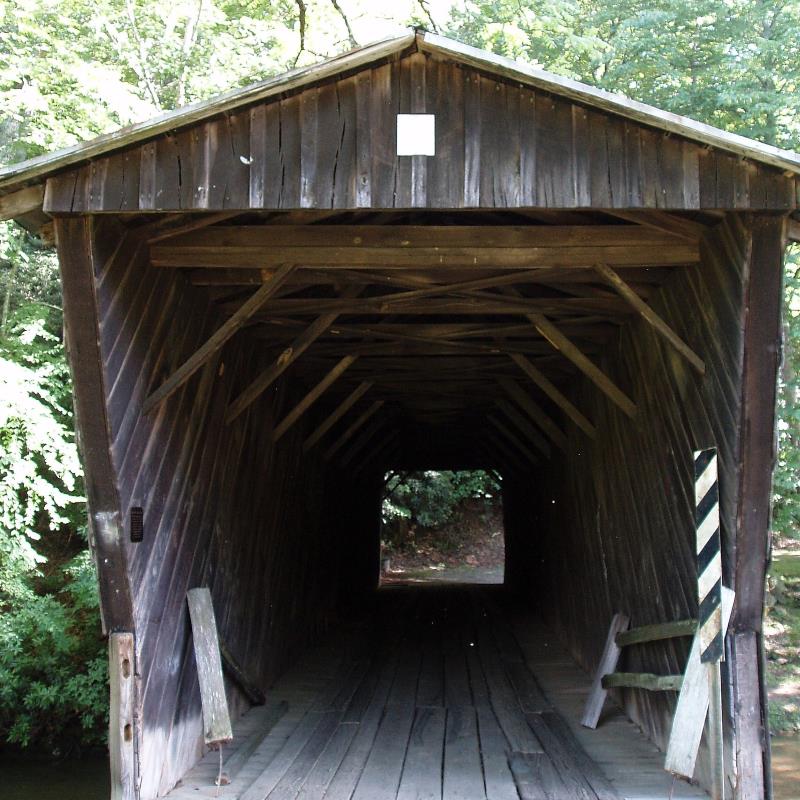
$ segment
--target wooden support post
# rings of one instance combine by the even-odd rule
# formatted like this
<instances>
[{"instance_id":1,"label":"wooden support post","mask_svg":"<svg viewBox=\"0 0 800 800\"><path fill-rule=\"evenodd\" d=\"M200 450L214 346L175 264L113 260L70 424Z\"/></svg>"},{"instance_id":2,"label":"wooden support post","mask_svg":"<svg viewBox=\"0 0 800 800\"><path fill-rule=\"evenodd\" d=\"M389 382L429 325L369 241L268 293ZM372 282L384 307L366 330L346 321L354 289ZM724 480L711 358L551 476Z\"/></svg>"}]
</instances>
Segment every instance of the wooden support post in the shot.
<instances>
[{"instance_id":1,"label":"wooden support post","mask_svg":"<svg viewBox=\"0 0 800 800\"><path fill-rule=\"evenodd\" d=\"M373 404L356 419L340 436L329 448L324 455L325 460L330 460L335 454L356 432L362 425L384 405L384 400L376 400Z\"/></svg>"},{"instance_id":2,"label":"wooden support post","mask_svg":"<svg viewBox=\"0 0 800 800\"><path fill-rule=\"evenodd\" d=\"M503 378L498 381L504 390L520 406L560 449L566 451L567 439L565 435L550 417L529 396L514 380Z\"/></svg>"},{"instance_id":3,"label":"wooden support post","mask_svg":"<svg viewBox=\"0 0 800 800\"><path fill-rule=\"evenodd\" d=\"M550 446L548 442L520 412L509 402L505 400L500 400L495 404L503 413L526 437L545 457L550 458Z\"/></svg>"},{"instance_id":4,"label":"wooden support post","mask_svg":"<svg viewBox=\"0 0 800 800\"><path fill-rule=\"evenodd\" d=\"M217 745L230 741L233 737L223 677L218 635L210 592L206 586L189 590L187 596L192 627L194 650L200 689L203 718L204 740L207 745Z\"/></svg>"},{"instance_id":5,"label":"wooden support post","mask_svg":"<svg viewBox=\"0 0 800 800\"><path fill-rule=\"evenodd\" d=\"M109 635L109 673L110 695L109 724L109 745L111 784L111 800L135 800L137 795L136 780L136 759L135 702L136 689L135 678L135 656L134 637L132 633L118 632Z\"/></svg>"},{"instance_id":6,"label":"wooden support post","mask_svg":"<svg viewBox=\"0 0 800 800\"><path fill-rule=\"evenodd\" d=\"M621 648L617 641L617 635L628 629L630 620L628 616L618 612L613 616L608 633L604 649L594 677L581 721L582 726L594 729L596 728L607 696L607 689L603 685L603 678L615 670L619 660Z\"/></svg>"},{"instance_id":7,"label":"wooden support post","mask_svg":"<svg viewBox=\"0 0 800 800\"><path fill-rule=\"evenodd\" d=\"M557 327L542 314L534 313L526 316L546 340L558 351L571 361L587 377L616 405L629 417L634 417L636 413L636 406L628 396L572 343L569 339L560 332Z\"/></svg>"},{"instance_id":8,"label":"wooden support post","mask_svg":"<svg viewBox=\"0 0 800 800\"><path fill-rule=\"evenodd\" d=\"M276 271L271 280L264 284L199 348L143 402L142 414L146 414L177 390L181 386L216 353L220 350L229 339L244 325L285 282L294 269L296 265L283 265Z\"/></svg>"},{"instance_id":9,"label":"wooden support post","mask_svg":"<svg viewBox=\"0 0 800 800\"><path fill-rule=\"evenodd\" d=\"M645 321L691 364L701 375L705 374L706 367L704 362L675 332L619 275L615 270L605 264L598 263L594 265L596 271L634 308Z\"/></svg>"},{"instance_id":10,"label":"wooden support post","mask_svg":"<svg viewBox=\"0 0 800 800\"><path fill-rule=\"evenodd\" d=\"M260 375L230 404L226 416L226 422L230 424L234 420L250 405L298 358L330 327L341 312L337 311L321 315L283 351L274 364ZM350 299L356 297L363 287L350 285L342 293L342 299Z\"/></svg>"},{"instance_id":11,"label":"wooden support post","mask_svg":"<svg viewBox=\"0 0 800 800\"><path fill-rule=\"evenodd\" d=\"M364 381L357 386L317 428L305 441L303 445L303 452L308 452L338 421L374 384L372 381Z\"/></svg>"},{"instance_id":12,"label":"wooden support post","mask_svg":"<svg viewBox=\"0 0 800 800\"><path fill-rule=\"evenodd\" d=\"M273 432L273 442L277 442L323 393L357 360L357 356L347 355L340 360L325 376L322 380L305 395L302 399L283 419L275 428Z\"/></svg>"},{"instance_id":13,"label":"wooden support post","mask_svg":"<svg viewBox=\"0 0 800 800\"><path fill-rule=\"evenodd\" d=\"M573 422L591 438L596 438L596 428L569 400L558 388L523 355L509 352L509 356L520 369L557 405L562 409Z\"/></svg>"},{"instance_id":14,"label":"wooden support post","mask_svg":"<svg viewBox=\"0 0 800 800\"><path fill-rule=\"evenodd\" d=\"M708 737L710 755L711 787L711 794L712 800L724 800L725 767L724 762L722 692L720 662L719 660L705 664L708 678L709 695Z\"/></svg>"}]
</instances>

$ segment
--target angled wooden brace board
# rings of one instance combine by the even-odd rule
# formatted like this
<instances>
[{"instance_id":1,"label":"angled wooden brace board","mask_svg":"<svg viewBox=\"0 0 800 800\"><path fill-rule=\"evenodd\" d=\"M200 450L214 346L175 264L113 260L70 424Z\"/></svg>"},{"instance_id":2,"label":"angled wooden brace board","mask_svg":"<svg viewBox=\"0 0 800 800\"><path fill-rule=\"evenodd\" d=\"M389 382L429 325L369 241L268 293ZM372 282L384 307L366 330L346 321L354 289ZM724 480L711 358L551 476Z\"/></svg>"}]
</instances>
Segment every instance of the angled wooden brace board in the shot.
<instances>
[{"instance_id":1,"label":"angled wooden brace board","mask_svg":"<svg viewBox=\"0 0 800 800\"><path fill-rule=\"evenodd\" d=\"M204 738L206 744L217 744L230 741L233 737L222 671L219 642L210 591L205 587L190 589L187 593L187 600L189 607L202 706Z\"/></svg>"},{"instance_id":2,"label":"angled wooden brace board","mask_svg":"<svg viewBox=\"0 0 800 800\"><path fill-rule=\"evenodd\" d=\"M696 633L688 658L683 683L674 715L665 764L665 770L690 778L693 776L698 751L709 706L709 686L706 667L700 660L700 637ZM734 591L722 586L722 617L723 639L730 619L735 595Z\"/></svg>"}]
</instances>

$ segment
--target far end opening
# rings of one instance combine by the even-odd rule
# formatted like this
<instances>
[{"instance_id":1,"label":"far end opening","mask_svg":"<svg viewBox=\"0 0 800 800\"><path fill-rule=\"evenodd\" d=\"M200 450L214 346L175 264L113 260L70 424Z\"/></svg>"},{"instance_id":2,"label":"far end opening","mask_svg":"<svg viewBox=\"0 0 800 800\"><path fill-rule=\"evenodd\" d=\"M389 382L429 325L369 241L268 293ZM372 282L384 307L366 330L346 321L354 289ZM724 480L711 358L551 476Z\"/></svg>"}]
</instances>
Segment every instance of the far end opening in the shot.
<instances>
[{"instance_id":1,"label":"far end opening","mask_svg":"<svg viewBox=\"0 0 800 800\"><path fill-rule=\"evenodd\" d=\"M444 470L402 471L386 472L382 500L381 551L380 585L443 583L500 584L504 583L505 549L501 485L502 477L494 471L472 470Z\"/></svg>"}]
</instances>

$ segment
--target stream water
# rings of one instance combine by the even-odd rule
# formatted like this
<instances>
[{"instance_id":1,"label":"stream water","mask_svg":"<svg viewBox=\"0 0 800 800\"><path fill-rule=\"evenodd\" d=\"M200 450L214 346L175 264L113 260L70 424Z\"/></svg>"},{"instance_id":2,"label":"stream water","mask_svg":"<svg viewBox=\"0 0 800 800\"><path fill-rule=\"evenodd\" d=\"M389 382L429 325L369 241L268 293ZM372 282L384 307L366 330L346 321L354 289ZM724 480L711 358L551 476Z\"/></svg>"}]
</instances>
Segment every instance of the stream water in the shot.
<instances>
[{"instance_id":1,"label":"stream water","mask_svg":"<svg viewBox=\"0 0 800 800\"><path fill-rule=\"evenodd\" d=\"M0 758L0 796L5 800L109 800L110 788L107 757L97 756L78 760L49 761L36 759L4 757Z\"/></svg>"}]
</instances>

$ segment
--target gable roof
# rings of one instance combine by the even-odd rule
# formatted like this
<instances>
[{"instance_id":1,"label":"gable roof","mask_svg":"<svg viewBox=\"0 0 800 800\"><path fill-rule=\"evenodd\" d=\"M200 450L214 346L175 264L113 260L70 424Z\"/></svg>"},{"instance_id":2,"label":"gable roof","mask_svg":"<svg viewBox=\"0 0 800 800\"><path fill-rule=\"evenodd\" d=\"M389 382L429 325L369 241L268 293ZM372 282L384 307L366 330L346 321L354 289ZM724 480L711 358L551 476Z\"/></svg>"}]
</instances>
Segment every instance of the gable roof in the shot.
<instances>
[{"instance_id":1,"label":"gable roof","mask_svg":"<svg viewBox=\"0 0 800 800\"><path fill-rule=\"evenodd\" d=\"M249 86L224 93L209 100L195 103L54 152L0 168L0 196L43 181L51 174L214 116L288 92L297 90L347 72L357 71L384 59L416 51L453 61L655 128L792 173L800 174L800 154L756 141L604 90L431 33L411 31L404 35L376 42L308 67L293 70Z\"/></svg>"}]
</instances>

